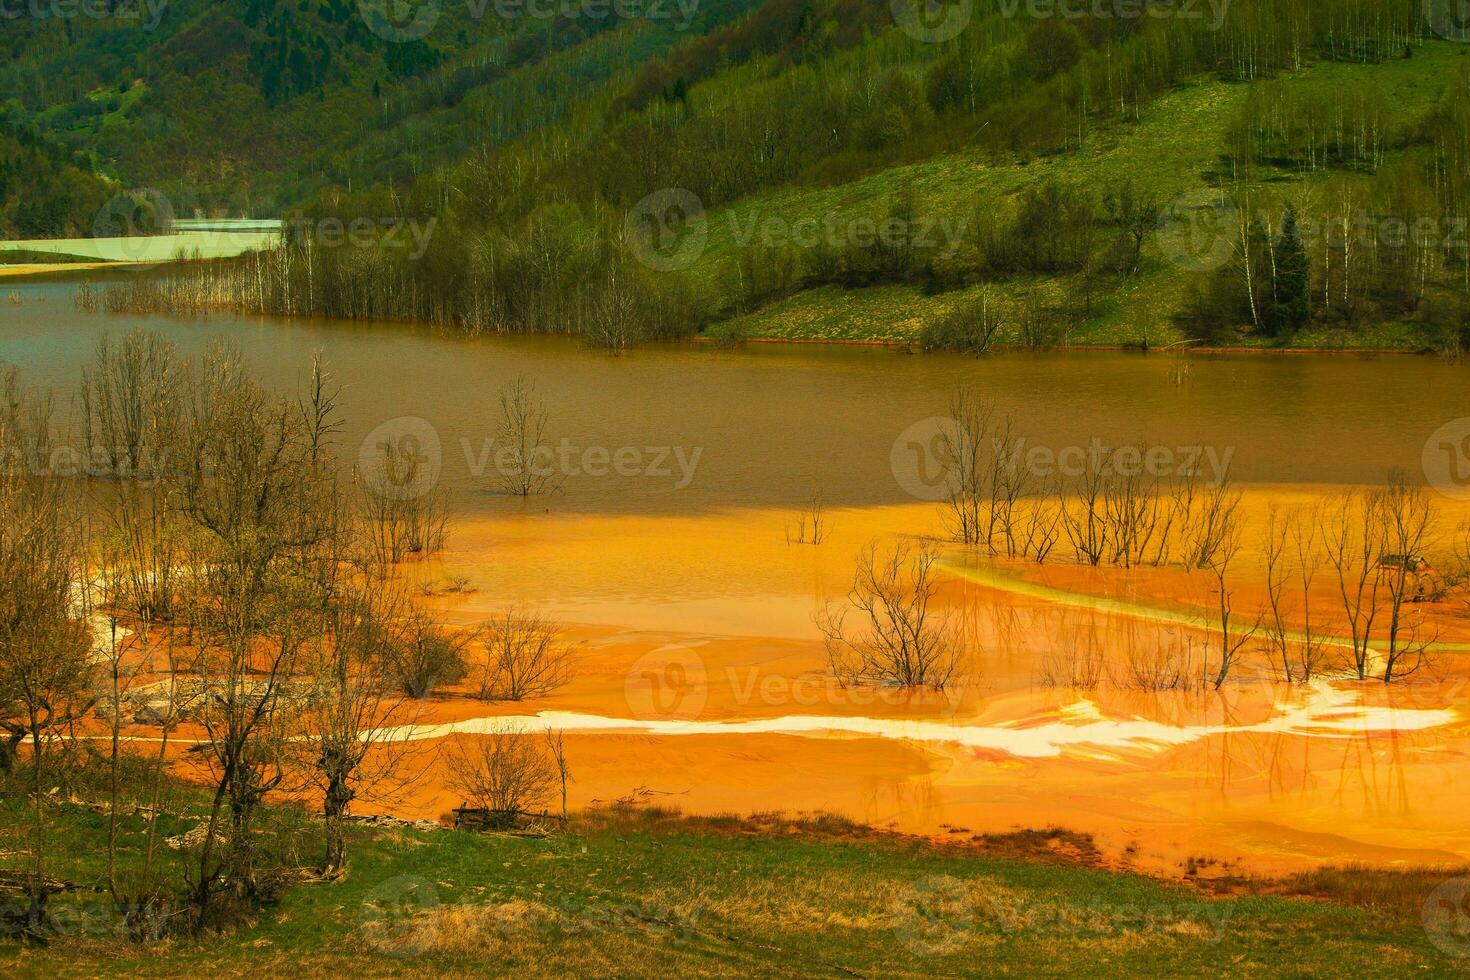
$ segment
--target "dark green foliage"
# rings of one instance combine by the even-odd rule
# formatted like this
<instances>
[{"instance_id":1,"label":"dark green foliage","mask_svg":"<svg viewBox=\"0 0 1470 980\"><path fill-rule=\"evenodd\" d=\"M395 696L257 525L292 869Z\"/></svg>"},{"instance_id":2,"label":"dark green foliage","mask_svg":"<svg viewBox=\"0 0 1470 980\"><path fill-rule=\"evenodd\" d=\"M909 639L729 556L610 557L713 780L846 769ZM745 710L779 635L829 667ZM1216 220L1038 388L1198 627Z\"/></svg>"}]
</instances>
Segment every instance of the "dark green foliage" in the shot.
<instances>
[{"instance_id":1,"label":"dark green foliage","mask_svg":"<svg viewBox=\"0 0 1470 980\"><path fill-rule=\"evenodd\" d=\"M1280 240L1276 247L1276 273L1274 279L1268 329L1276 335L1287 334L1301 328L1307 323L1310 313L1310 263L1303 244L1295 210L1288 207L1283 219Z\"/></svg>"}]
</instances>

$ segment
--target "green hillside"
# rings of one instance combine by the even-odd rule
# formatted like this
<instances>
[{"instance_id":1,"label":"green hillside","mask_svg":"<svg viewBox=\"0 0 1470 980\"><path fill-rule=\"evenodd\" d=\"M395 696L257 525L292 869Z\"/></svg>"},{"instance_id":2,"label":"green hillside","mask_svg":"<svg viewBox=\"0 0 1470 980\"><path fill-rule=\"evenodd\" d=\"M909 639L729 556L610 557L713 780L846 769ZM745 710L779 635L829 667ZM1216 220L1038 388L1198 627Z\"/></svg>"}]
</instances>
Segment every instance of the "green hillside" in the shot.
<instances>
[{"instance_id":1,"label":"green hillside","mask_svg":"<svg viewBox=\"0 0 1470 980\"><path fill-rule=\"evenodd\" d=\"M775 0L616 8L622 13L593 17L590 6L438 5L423 36L400 37L344 1L230 5L193 1L169 7L153 32L102 24L26 24L34 35L5 70L13 112L131 186L159 187L176 210L300 216L289 250L210 271L198 290L129 286L126 306L191 305L191 294L266 312L428 320L472 331L572 331L608 348L673 337L888 340L971 351L996 346L1212 344L1460 350L1467 341L1470 252L1460 230L1470 209L1470 78L1459 33L1430 6L1399 0L1252 0L1218 8L1154 3L1146 16L1056 16L1052 8L990 0L921 11L871 0ZM409 221L435 230L423 249L390 232L337 247L323 231L355 221L381 228Z\"/></svg>"}]
</instances>

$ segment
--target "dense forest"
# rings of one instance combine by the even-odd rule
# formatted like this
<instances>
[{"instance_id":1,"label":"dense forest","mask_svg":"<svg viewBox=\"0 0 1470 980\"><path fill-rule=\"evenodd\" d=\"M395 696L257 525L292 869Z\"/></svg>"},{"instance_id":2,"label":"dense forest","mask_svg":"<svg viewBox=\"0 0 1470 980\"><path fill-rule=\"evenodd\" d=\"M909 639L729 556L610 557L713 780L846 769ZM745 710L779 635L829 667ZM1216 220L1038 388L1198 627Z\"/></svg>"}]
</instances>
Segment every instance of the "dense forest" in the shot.
<instances>
[{"instance_id":1,"label":"dense forest","mask_svg":"<svg viewBox=\"0 0 1470 980\"><path fill-rule=\"evenodd\" d=\"M566 4L544 19L447 4L424 37L392 37L345 1L227 5L193 1L170 8L153 33L106 23L32 23L5 70L12 112L134 186L159 187L180 211L291 215L295 232L277 252L114 290L115 308L228 307L286 313L421 319L474 330L579 332L609 347L703 330L733 335L803 297L879 297L886 288L927 314L918 338L928 345L981 351L998 342L1038 347L1080 341L1371 345L1384 324L1401 324L1391 343L1456 351L1466 343L1470 142L1464 47L1434 7L1404 0L1252 0L1218 8L1152 3L1147 17L1049 16L1003 1L954 6L956 31L873 0L775 0L705 4L625 19ZM420 248L396 231L340 246L321 230L353 223L434 228ZM1138 294L1169 304L1144 316L1126 304ZM805 240L789 232L804 221L827 231ZM1165 152L1130 149L1160 131ZM1167 152L1199 142L1195 157Z\"/></svg>"}]
</instances>

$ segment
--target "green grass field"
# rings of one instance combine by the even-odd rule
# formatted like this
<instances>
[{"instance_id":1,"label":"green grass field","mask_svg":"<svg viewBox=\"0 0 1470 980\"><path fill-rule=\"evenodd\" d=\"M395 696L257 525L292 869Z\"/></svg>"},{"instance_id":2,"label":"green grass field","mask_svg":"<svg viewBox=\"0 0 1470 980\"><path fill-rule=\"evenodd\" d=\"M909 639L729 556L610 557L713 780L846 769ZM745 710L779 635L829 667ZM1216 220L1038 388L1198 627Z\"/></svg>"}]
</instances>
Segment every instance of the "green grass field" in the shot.
<instances>
[{"instance_id":1,"label":"green grass field","mask_svg":"<svg viewBox=\"0 0 1470 980\"><path fill-rule=\"evenodd\" d=\"M488 836L454 832L357 828L352 837L349 874L341 881L296 883L234 932L201 940L171 939L144 950L114 937L104 893L81 891L52 899L63 934L48 946L0 941L0 970L7 976L468 976L472 975L973 976L1002 974L1093 976L1456 976L1470 964L1435 947L1416 911L1443 874L1426 878L1347 873L1302 878L1295 891L1349 897L1363 908L1328 900L1254 894L1215 898L1198 888L1092 867L1088 841L1060 832L1022 833L943 847L867 832L837 820L703 819L641 811L597 814L574 822L571 832L547 837ZM63 806L53 828L54 875L82 885L99 883L106 818L81 806ZM310 860L317 832L305 815L276 808L264 836L282 863ZM176 884L184 862L179 852L166 851L165 870ZM169 834L191 825L188 819L164 818Z\"/></svg>"}]
</instances>

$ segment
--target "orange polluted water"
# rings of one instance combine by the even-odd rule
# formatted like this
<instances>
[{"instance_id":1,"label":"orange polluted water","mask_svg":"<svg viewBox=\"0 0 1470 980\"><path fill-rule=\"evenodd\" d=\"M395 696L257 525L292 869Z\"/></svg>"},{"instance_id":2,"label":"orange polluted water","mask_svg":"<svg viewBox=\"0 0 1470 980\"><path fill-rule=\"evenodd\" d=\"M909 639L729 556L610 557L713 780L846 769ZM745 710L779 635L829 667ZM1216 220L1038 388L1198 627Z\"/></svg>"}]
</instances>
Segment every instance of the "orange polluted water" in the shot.
<instances>
[{"instance_id":1,"label":"orange polluted water","mask_svg":"<svg viewBox=\"0 0 1470 980\"><path fill-rule=\"evenodd\" d=\"M29 383L54 387L63 413L100 334L157 329L191 358L218 340L236 345L255 372L283 392L300 392L313 352L321 350L341 390L347 462L406 418L432 439L454 523L447 553L403 571L433 588L445 618L469 624L517 603L561 620L578 646L575 680L548 699L491 706L451 692L416 707L418 781L394 803L360 800L355 808L435 818L457 804L436 751L500 714L567 729L572 807L633 796L698 812L832 811L882 827L946 836L1058 825L1092 833L1111 858L1170 873L1196 857L1265 872L1329 863L1442 863L1470 861L1470 651L1464 604L1428 608L1444 646L1433 667L1393 685L1330 677L1313 686L1281 684L1256 653L1224 689L1146 693L1105 681L1075 686L1058 666L1085 659L1109 676L1160 650L1199 649L1209 636L1196 622L1214 601L1207 579L1181 570L1089 570L1059 561L1042 569L947 555L941 601L963 624L967 654L964 680L943 694L846 688L832 680L813 614L848 588L857 551L873 539L943 534L937 504L914 502L894 454L914 427L943 413L957 385L970 385L1015 418L1029 445L1061 450L1090 442L1213 447L1251 487L1245 505L1257 530L1269 504L1311 504L1344 484L1377 481L1394 465L1418 474L1429 433L1467 411L1464 367L1420 358L1143 356L1121 353L902 357L890 351L757 345L728 352L677 346L612 359L563 339L502 340L440 335L406 325L215 317L187 321L77 313L70 285L13 279L20 303L0 303L0 360L18 364ZM546 398L551 440L574 448L579 471L555 494L522 502L493 493L499 390L521 374ZM829 503L830 536L819 546L787 544L787 532L816 485ZM1248 544L1239 561L1236 608L1250 618L1263 595L1259 553ZM1470 515L1440 499L1442 530ZM1324 572L1313 603L1325 611L1335 600ZM620 451L630 451L632 477L616 473ZM443 586L462 578L470 591L445 596Z\"/></svg>"},{"instance_id":2,"label":"orange polluted water","mask_svg":"<svg viewBox=\"0 0 1470 980\"><path fill-rule=\"evenodd\" d=\"M941 599L962 622L969 658L963 679L944 693L846 688L831 678L813 613L848 587L854 552L871 539L938 532L939 514L931 504L839 510L828 515L834 534L820 546L787 545L783 531L793 512L751 509L682 517L544 515L464 522L446 556L409 571L422 579L467 577L472 592L438 600L453 621L475 621L512 599L532 602L568 623L580 645L576 680L550 698L516 705L485 705L460 698L438 701L395 736L425 745L511 726L565 731L574 772L573 806L635 796L697 812L830 811L881 827L947 837L1059 825L1093 834L1110 858L1161 873L1178 873L1192 859L1260 874L1351 860L1382 866L1470 861L1470 829L1461 818L1470 802L1470 711L1464 617L1451 607L1436 610L1443 647L1432 669L1396 685L1333 676L1293 685L1274 680L1264 658L1252 655L1225 689L1145 693L1106 680L1085 690L1047 680L1045 666L1081 645L1098 650L1114 672L1138 649L1205 641L1204 612L1212 599L1203 580L1179 570L1096 570L1065 566L1001 568L955 553ZM457 803L432 769L406 814L435 817ZM1271 500L1311 499L1314 489L1249 491L1249 511ZM1260 587L1254 563L1242 558L1241 609Z\"/></svg>"}]
</instances>

